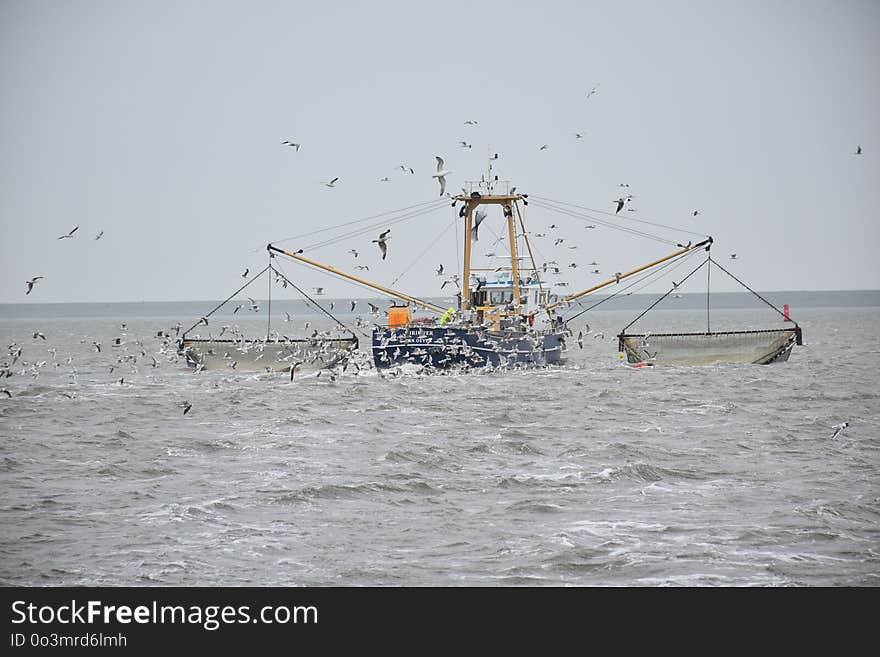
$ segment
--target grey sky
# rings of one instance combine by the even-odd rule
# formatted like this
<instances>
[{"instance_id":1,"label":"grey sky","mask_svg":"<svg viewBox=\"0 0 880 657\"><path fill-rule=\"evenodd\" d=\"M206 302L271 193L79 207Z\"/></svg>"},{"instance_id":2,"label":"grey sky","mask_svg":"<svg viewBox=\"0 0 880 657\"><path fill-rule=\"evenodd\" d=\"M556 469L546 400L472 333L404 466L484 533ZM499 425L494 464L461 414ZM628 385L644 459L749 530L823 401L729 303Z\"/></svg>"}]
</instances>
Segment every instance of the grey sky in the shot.
<instances>
[{"instance_id":1,"label":"grey sky","mask_svg":"<svg viewBox=\"0 0 880 657\"><path fill-rule=\"evenodd\" d=\"M451 192L484 172L487 146L502 155L496 172L525 192L609 211L626 181L638 217L714 235L716 257L757 290L880 289L880 185L880 2L381 2L4 2L0 5L0 261L0 302L222 299L242 282L241 271L265 266L265 242L437 198L434 155L446 157ZM372 278L386 285L408 269L396 286L419 295L440 295L436 267L455 270L455 238L419 256L456 214L448 208L394 228L387 261L380 261L371 235L310 254L320 260L352 268L348 248L358 248ZM669 248L549 214L530 205L525 216L532 231L556 222L578 255L545 253L582 262L569 278L572 290L594 283L585 264L596 258L604 271L621 271L668 252ZM307 286L323 285L331 296L363 296L367 293L323 275L284 265ZM303 144L299 153L280 145L287 138ZM25 280L45 276L27 297ZM403 175L398 164L413 166L416 175ZM56 239L79 224L73 239ZM320 184L338 176L336 189Z\"/></svg>"}]
</instances>

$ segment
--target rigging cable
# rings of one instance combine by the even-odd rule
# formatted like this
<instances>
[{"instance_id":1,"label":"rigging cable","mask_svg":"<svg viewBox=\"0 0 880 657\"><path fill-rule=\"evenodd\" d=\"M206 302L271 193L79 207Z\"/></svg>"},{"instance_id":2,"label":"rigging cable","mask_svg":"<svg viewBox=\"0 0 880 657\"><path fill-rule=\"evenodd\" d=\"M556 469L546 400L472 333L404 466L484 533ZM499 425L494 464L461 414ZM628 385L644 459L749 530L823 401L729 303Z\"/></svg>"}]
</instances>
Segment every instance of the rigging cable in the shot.
<instances>
[{"instance_id":1,"label":"rigging cable","mask_svg":"<svg viewBox=\"0 0 880 657\"><path fill-rule=\"evenodd\" d=\"M269 269L268 265L249 281L242 286L232 294L210 311L210 312L203 316L204 320L212 315L240 292L252 284L264 273ZM200 324L202 317L200 320L193 325L182 334L181 339L185 337L188 333Z\"/></svg>"}]
</instances>

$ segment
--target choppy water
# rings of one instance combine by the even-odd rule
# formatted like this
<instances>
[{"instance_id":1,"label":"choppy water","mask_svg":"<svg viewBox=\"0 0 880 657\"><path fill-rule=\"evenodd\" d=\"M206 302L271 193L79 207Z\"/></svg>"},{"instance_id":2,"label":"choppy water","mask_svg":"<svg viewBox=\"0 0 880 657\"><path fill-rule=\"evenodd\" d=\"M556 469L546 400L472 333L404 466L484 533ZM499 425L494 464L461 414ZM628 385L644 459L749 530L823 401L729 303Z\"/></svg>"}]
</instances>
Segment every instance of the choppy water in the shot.
<instances>
[{"instance_id":1,"label":"choppy water","mask_svg":"<svg viewBox=\"0 0 880 657\"><path fill-rule=\"evenodd\" d=\"M0 395L0 583L8 585L126 585L781 586L875 586L880 584L880 308L804 308L797 313L806 341L785 365L631 369L620 364L614 335L633 313L596 312L582 351L570 340L567 365L553 369L444 376L378 376L374 370L348 371L335 379L230 372L192 372L158 352L157 329L169 329L179 318L115 315L109 312L27 319L0 315L3 358L12 341L23 348L13 376L0 382L13 396ZM851 427L831 441L831 425L846 420ZM125 347L108 346L126 321ZM178 404L185 399L194 405L186 416Z\"/></svg>"}]
</instances>

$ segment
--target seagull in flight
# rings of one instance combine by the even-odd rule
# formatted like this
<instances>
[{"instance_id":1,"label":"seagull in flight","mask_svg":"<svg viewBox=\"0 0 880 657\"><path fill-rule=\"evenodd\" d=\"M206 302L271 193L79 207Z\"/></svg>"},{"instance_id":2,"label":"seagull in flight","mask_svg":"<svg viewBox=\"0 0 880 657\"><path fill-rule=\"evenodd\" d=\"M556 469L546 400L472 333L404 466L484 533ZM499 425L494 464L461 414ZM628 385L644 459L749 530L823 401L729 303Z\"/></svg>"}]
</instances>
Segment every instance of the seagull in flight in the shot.
<instances>
[{"instance_id":1,"label":"seagull in flight","mask_svg":"<svg viewBox=\"0 0 880 657\"><path fill-rule=\"evenodd\" d=\"M246 268L242 274L243 279L244 278L247 278L247 276L249 272L249 268Z\"/></svg>"},{"instance_id":2,"label":"seagull in flight","mask_svg":"<svg viewBox=\"0 0 880 657\"><path fill-rule=\"evenodd\" d=\"M576 139L581 139L584 137L584 133L578 132L577 131L574 135Z\"/></svg>"},{"instance_id":3,"label":"seagull in flight","mask_svg":"<svg viewBox=\"0 0 880 657\"><path fill-rule=\"evenodd\" d=\"M324 183L326 187L335 187L336 182L340 179L337 177L336 177L328 182Z\"/></svg>"},{"instance_id":4,"label":"seagull in flight","mask_svg":"<svg viewBox=\"0 0 880 657\"><path fill-rule=\"evenodd\" d=\"M737 259L738 255L735 253L734 253L730 255L730 259Z\"/></svg>"},{"instance_id":5,"label":"seagull in flight","mask_svg":"<svg viewBox=\"0 0 880 657\"><path fill-rule=\"evenodd\" d=\"M192 406L192 405L189 401L185 400L178 405L183 408L183 413L184 415L191 410Z\"/></svg>"},{"instance_id":6,"label":"seagull in flight","mask_svg":"<svg viewBox=\"0 0 880 657\"><path fill-rule=\"evenodd\" d=\"M322 287L315 287L315 295L323 295L324 293L324 288Z\"/></svg>"},{"instance_id":7,"label":"seagull in flight","mask_svg":"<svg viewBox=\"0 0 880 657\"><path fill-rule=\"evenodd\" d=\"M598 89L600 83L597 83L587 94L586 98L588 99L589 98L596 93L597 93Z\"/></svg>"},{"instance_id":8,"label":"seagull in flight","mask_svg":"<svg viewBox=\"0 0 880 657\"><path fill-rule=\"evenodd\" d=\"M282 144L283 145L287 145L294 148L294 149L298 152L301 146L301 144L297 143L295 143L289 140L285 140Z\"/></svg>"},{"instance_id":9,"label":"seagull in flight","mask_svg":"<svg viewBox=\"0 0 880 657\"><path fill-rule=\"evenodd\" d=\"M104 231L102 230L95 236L94 240L98 240L101 239L104 233Z\"/></svg>"},{"instance_id":10,"label":"seagull in flight","mask_svg":"<svg viewBox=\"0 0 880 657\"><path fill-rule=\"evenodd\" d=\"M379 235L377 239L372 240L373 243L377 243L380 249L382 256L383 261L386 257L387 253L387 240L390 239L389 234L391 229L388 229Z\"/></svg>"},{"instance_id":11,"label":"seagull in flight","mask_svg":"<svg viewBox=\"0 0 880 657\"><path fill-rule=\"evenodd\" d=\"M697 216L699 214L699 210L694 209L692 213L693 216Z\"/></svg>"},{"instance_id":12,"label":"seagull in flight","mask_svg":"<svg viewBox=\"0 0 880 657\"><path fill-rule=\"evenodd\" d=\"M466 125L477 125L478 123L477 121L473 120L468 120L463 123Z\"/></svg>"},{"instance_id":13,"label":"seagull in flight","mask_svg":"<svg viewBox=\"0 0 880 657\"><path fill-rule=\"evenodd\" d=\"M463 140L459 142L461 146L461 147L468 148L472 148L472 145Z\"/></svg>"},{"instance_id":14,"label":"seagull in flight","mask_svg":"<svg viewBox=\"0 0 880 657\"><path fill-rule=\"evenodd\" d=\"M31 290L32 292L33 287L37 281L43 278L43 276L36 276L31 279L27 281L26 280L27 289L26 294L30 294Z\"/></svg>"},{"instance_id":15,"label":"seagull in flight","mask_svg":"<svg viewBox=\"0 0 880 657\"><path fill-rule=\"evenodd\" d=\"M853 154L856 155L861 155L862 153L862 147L859 145L856 150Z\"/></svg>"},{"instance_id":16,"label":"seagull in flight","mask_svg":"<svg viewBox=\"0 0 880 657\"><path fill-rule=\"evenodd\" d=\"M614 214L619 213L619 212L623 207L626 201L622 198L620 198L616 201L617 205L616 209Z\"/></svg>"},{"instance_id":17,"label":"seagull in flight","mask_svg":"<svg viewBox=\"0 0 880 657\"><path fill-rule=\"evenodd\" d=\"M445 169L444 161L440 156L435 156L437 163L437 172L431 176L437 178L440 185L440 197L445 193L446 181L446 175L453 173Z\"/></svg>"},{"instance_id":18,"label":"seagull in flight","mask_svg":"<svg viewBox=\"0 0 880 657\"><path fill-rule=\"evenodd\" d=\"M848 427L849 423L847 422L843 422L838 424L833 425L834 432L830 439L835 439Z\"/></svg>"},{"instance_id":19,"label":"seagull in flight","mask_svg":"<svg viewBox=\"0 0 880 657\"><path fill-rule=\"evenodd\" d=\"M487 212L479 208L475 212L474 220L474 224L472 228L472 238L474 241L478 241L478 229L483 220L487 217Z\"/></svg>"},{"instance_id":20,"label":"seagull in flight","mask_svg":"<svg viewBox=\"0 0 880 657\"><path fill-rule=\"evenodd\" d=\"M538 150L542 151L548 149L548 145L546 144L544 144L538 148L540 149Z\"/></svg>"},{"instance_id":21,"label":"seagull in flight","mask_svg":"<svg viewBox=\"0 0 880 657\"><path fill-rule=\"evenodd\" d=\"M65 235L60 236L56 239L62 239L71 238L76 231L78 230L79 226L75 226L69 233Z\"/></svg>"},{"instance_id":22,"label":"seagull in flight","mask_svg":"<svg viewBox=\"0 0 880 657\"><path fill-rule=\"evenodd\" d=\"M438 268L435 275L440 276L443 274L444 268L443 264L441 263Z\"/></svg>"},{"instance_id":23,"label":"seagull in flight","mask_svg":"<svg viewBox=\"0 0 880 657\"><path fill-rule=\"evenodd\" d=\"M410 167L404 166L406 165L401 164L398 168L400 168L403 172L407 172L407 171L412 174L414 174L414 170Z\"/></svg>"}]
</instances>

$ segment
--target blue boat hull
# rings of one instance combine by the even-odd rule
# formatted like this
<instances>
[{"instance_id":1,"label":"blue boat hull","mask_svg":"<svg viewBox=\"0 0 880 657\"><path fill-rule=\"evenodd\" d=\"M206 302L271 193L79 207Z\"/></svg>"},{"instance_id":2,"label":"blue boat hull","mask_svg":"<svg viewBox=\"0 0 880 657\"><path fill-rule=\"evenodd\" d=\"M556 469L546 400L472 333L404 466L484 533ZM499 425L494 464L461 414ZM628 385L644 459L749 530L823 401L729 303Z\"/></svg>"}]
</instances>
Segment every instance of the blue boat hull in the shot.
<instances>
[{"instance_id":1,"label":"blue boat hull","mask_svg":"<svg viewBox=\"0 0 880 657\"><path fill-rule=\"evenodd\" d=\"M409 326L392 328L375 328L372 337L372 349L375 366L382 369L409 364L442 369L511 366L548 365L562 363L565 346L563 333L534 334L514 332L493 332L481 327L441 326Z\"/></svg>"}]
</instances>

